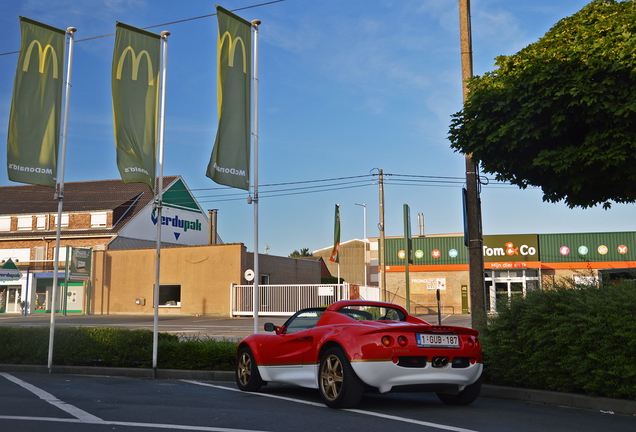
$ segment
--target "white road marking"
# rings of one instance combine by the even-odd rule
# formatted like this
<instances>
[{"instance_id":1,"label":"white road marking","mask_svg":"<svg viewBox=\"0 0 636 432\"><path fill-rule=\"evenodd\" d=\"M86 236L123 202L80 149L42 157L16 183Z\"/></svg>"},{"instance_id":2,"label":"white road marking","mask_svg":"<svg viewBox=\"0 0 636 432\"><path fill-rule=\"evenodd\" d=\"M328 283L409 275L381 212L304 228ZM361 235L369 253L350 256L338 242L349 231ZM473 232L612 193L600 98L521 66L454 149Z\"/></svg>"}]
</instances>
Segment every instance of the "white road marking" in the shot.
<instances>
[{"instance_id":1,"label":"white road marking","mask_svg":"<svg viewBox=\"0 0 636 432\"><path fill-rule=\"evenodd\" d=\"M434 423L422 421L389 415L367 411L360 410L354 409L347 409L346 411L372 416L409 423L440 429L445 430L456 432L476 432L476 431L468 429Z\"/></svg>"},{"instance_id":2,"label":"white road marking","mask_svg":"<svg viewBox=\"0 0 636 432\"><path fill-rule=\"evenodd\" d=\"M281 396L262 393L249 393L251 394L266 397L283 400L304 404L323 408L327 408L325 404L291 398ZM180 380L182 381L197 385L211 387L219 389L233 391L238 392L242 392L238 388L234 388L216 385L190 380Z\"/></svg>"},{"instance_id":3,"label":"white road marking","mask_svg":"<svg viewBox=\"0 0 636 432\"><path fill-rule=\"evenodd\" d=\"M438 429L456 432L476 432L478 431L446 425L422 421L373 412L354 409L345 409L342 411L345 411L397 421L420 425ZM249 394L289 401L318 407L327 408L325 404L274 395L255 392L250 392ZM241 392L241 390L229 387L222 386L190 380L180 380L182 381L197 385L206 386L229 391Z\"/></svg>"},{"instance_id":4,"label":"white road marking","mask_svg":"<svg viewBox=\"0 0 636 432\"><path fill-rule=\"evenodd\" d=\"M38 396L41 399L51 404L68 413L82 422L87 423L102 423L103 420L76 407L60 400L51 394L30 384L7 373L0 373L0 375Z\"/></svg>"}]
</instances>

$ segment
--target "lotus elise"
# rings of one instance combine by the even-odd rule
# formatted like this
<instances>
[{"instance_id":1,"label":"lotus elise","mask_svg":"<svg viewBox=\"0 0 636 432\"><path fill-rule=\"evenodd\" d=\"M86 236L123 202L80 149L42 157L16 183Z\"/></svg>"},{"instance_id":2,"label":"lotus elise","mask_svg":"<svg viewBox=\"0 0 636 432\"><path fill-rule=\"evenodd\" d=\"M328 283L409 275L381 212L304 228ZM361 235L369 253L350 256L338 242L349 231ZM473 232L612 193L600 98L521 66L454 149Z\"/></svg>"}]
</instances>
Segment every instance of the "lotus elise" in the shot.
<instances>
[{"instance_id":1,"label":"lotus elise","mask_svg":"<svg viewBox=\"0 0 636 432\"><path fill-rule=\"evenodd\" d=\"M383 393L405 391L433 391L445 404L460 405L470 404L478 397L481 387L482 362L481 347L476 330L457 326L432 325L421 319L409 314L401 306L384 302L347 300L334 303L327 307L301 309L279 327L269 322L264 325L265 333L252 335L240 342L237 350L236 383L242 391L256 391L269 382L292 384L308 388L318 389L322 401L331 408L346 408L358 405L365 390Z\"/></svg>"}]
</instances>

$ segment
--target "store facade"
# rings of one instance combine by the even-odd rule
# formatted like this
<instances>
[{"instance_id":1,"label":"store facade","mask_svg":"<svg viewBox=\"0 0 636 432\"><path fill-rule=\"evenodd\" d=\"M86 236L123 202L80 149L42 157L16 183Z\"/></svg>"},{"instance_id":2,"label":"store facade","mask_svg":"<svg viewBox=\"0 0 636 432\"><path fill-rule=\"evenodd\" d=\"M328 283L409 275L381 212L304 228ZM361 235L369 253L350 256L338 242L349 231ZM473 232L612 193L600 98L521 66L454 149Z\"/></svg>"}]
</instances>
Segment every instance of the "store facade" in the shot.
<instances>
[{"instance_id":1,"label":"store facade","mask_svg":"<svg viewBox=\"0 0 636 432\"><path fill-rule=\"evenodd\" d=\"M483 235L484 274L484 291L487 310L496 313L497 305L516 297L523 297L531 290L548 289L555 283L565 279L580 284L599 284L599 272L620 269L636 269L636 232L608 233L530 234L500 235ZM468 254L462 234L416 237L411 238L412 262L408 266L408 282L406 278L406 256L404 238L389 238L385 240L386 279L387 299L404 305L408 296L412 313L429 313L437 310L436 292L440 290L440 301L445 313L468 313L470 309L469 299Z\"/></svg>"}]
</instances>

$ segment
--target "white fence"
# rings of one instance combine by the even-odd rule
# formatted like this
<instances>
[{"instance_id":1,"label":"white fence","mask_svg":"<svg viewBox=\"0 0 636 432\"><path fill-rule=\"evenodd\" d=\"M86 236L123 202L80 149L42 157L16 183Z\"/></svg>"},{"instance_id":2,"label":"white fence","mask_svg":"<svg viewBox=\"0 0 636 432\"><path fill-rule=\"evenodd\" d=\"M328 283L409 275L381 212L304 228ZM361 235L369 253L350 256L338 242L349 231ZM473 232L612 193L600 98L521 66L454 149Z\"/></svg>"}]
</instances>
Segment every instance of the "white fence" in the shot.
<instances>
[{"instance_id":1,"label":"white fence","mask_svg":"<svg viewBox=\"0 0 636 432\"><path fill-rule=\"evenodd\" d=\"M326 285L318 284L296 285L259 285L259 315L266 316L290 316L300 309L304 308L325 306L339 300L349 299L352 292L355 294L356 287L360 299L371 300L380 300L379 287L365 287L344 283L340 285L334 284ZM253 316L253 285L237 285L231 284L231 316Z\"/></svg>"}]
</instances>

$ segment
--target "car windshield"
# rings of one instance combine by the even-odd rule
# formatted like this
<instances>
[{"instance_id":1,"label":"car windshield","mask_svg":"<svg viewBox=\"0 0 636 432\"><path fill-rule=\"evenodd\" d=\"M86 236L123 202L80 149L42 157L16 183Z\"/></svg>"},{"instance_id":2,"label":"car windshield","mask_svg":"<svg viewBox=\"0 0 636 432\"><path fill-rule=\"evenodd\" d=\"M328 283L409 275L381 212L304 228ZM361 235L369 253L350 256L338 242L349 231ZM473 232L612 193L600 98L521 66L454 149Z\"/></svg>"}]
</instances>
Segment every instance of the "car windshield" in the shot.
<instances>
[{"instance_id":1,"label":"car windshield","mask_svg":"<svg viewBox=\"0 0 636 432\"><path fill-rule=\"evenodd\" d=\"M351 317L359 321L370 320L381 320L402 321L406 321L406 314L402 311L398 309L389 307L383 307L363 305L349 305L339 309L338 312Z\"/></svg>"}]
</instances>

